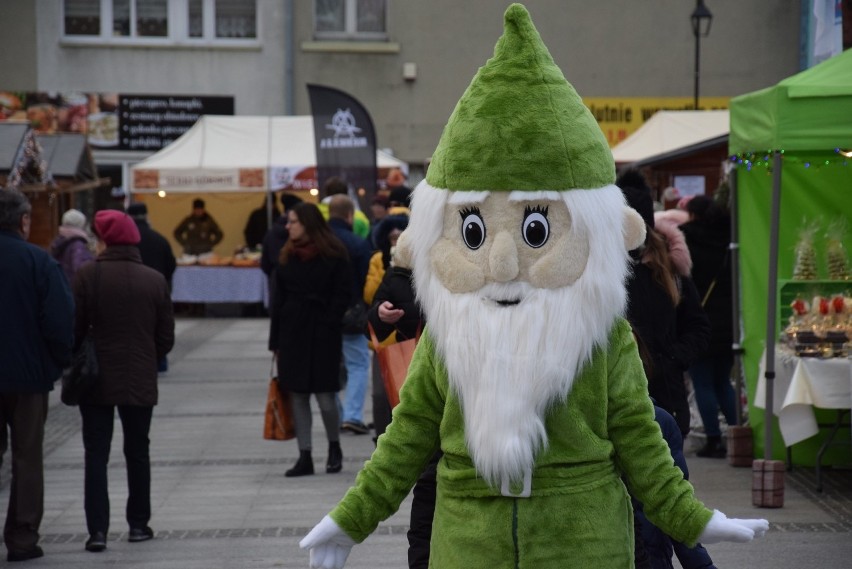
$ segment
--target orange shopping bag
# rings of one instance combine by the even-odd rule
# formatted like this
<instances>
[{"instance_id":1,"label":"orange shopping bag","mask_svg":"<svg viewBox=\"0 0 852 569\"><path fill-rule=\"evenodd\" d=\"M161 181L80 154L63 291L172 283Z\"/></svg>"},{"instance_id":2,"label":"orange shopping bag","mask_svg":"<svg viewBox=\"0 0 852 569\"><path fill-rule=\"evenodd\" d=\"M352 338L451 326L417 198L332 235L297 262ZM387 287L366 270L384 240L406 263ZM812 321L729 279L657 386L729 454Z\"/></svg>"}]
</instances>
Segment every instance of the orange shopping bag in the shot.
<instances>
[{"instance_id":1,"label":"orange shopping bag","mask_svg":"<svg viewBox=\"0 0 852 569\"><path fill-rule=\"evenodd\" d=\"M417 336L414 338L382 346L375 335L372 325L368 323L372 345L378 360L388 400L393 409L399 402L399 392L405 380L407 373L420 333L419 326Z\"/></svg>"},{"instance_id":2,"label":"orange shopping bag","mask_svg":"<svg viewBox=\"0 0 852 569\"><path fill-rule=\"evenodd\" d=\"M293 420L292 399L288 390L281 387L277 377L273 375L270 379L265 414L263 435L266 440L289 440L297 437Z\"/></svg>"}]
</instances>

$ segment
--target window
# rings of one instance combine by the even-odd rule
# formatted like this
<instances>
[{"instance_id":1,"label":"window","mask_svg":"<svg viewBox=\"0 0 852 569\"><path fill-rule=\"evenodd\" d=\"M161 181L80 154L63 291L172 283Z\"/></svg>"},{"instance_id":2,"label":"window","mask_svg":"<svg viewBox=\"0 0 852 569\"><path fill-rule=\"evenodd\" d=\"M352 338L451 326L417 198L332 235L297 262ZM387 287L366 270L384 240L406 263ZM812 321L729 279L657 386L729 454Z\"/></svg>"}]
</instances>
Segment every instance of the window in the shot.
<instances>
[{"instance_id":1,"label":"window","mask_svg":"<svg viewBox=\"0 0 852 569\"><path fill-rule=\"evenodd\" d=\"M64 24L65 34L71 36L99 36L101 26L100 19L100 0L65 0L64 5Z\"/></svg>"},{"instance_id":2,"label":"window","mask_svg":"<svg viewBox=\"0 0 852 569\"><path fill-rule=\"evenodd\" d=\"M112 33L113 37L168 37L168 0L112 0L112 18L113 22Z\"/></svg>"},{"instance_id":3,"label":"window","mask_svg":"<svg viewBox=\"0 0 852 569\"><path fill-rule=\"evenodd\" d=\"M387 0L314 0L314 9L315 35L319 39L378 40L387 40L386 28L387 12Z\"/></svg>"},{"instance_id":4,"label":"window","mask_svg":"<svg viewBox=\"0 0 852 569\"><path fill-rule=\"evenodd\" d=\"M248 39L252 45L257 38L257 11L256 0L63 0L64 36L66 40L85 40L108 44L145 43L179 43L210 42L238 44Z\"/></svg>"},{"instance_id":5,"label":"window","mask_svg":"<svg viewBox=\"0 0 852 569\"><path fill-rule=\"evenodd\" d=\"M256 7L254 2L246 2L242 0L215 0L215 37L220 38L256 38Z\"/></svg>"}]
</instances>

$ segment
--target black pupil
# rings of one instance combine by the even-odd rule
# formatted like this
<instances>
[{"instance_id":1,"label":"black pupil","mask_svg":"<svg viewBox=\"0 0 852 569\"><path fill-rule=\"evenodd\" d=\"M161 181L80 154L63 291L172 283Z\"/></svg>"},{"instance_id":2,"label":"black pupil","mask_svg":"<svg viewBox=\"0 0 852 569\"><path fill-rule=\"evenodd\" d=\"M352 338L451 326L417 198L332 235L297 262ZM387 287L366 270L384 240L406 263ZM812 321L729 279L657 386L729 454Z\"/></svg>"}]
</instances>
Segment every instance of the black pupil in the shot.
<instances>
[{"instance_id":1,"label":"black pupil","mask_svg":"<svg viewBox=\"0 0 852 569\"><path fill-rule=\"evenodd\" d=\"M481 227L477 224L469 221L465 228L465 237L467 242L469 246L473 247L477 247L481 244L483 239L483 235Z\"/></svg>"},{"instance_id":2,"label":"black pupil","mask_svg":"<svg viewBox=\"0 0 852 569\"><path fill-rule=\"evenodd\" d=\"M526 235L528 242L532 245L539 245L543 243L546 237L546 230L543 223L537 221L533 221L528 224L526 231Z\"/></svg>"}]
</instances>

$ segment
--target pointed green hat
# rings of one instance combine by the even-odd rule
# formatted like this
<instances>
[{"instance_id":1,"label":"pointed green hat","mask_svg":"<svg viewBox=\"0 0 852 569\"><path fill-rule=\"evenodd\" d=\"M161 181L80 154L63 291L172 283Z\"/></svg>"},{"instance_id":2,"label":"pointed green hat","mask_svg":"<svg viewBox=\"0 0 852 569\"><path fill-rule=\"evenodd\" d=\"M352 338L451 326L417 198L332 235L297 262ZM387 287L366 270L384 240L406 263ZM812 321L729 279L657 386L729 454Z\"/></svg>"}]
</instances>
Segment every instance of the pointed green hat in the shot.
<instances>
[{"instance_id":1,"label":"pointed green hat","mask_svg":"<svg viewBox=\"0 0 852 569\"><path fill-rule=\"evenodd\" d=\"M612 154L595 119L556 65L524 7L513 3L505 12L503 36L497 42L493 55L477 73L455 108L443 132L426 176L427 182L434 187L457 190L563 190L579 188L598 188L615 182L615 169Z\"/></svg>"}]
</instances>

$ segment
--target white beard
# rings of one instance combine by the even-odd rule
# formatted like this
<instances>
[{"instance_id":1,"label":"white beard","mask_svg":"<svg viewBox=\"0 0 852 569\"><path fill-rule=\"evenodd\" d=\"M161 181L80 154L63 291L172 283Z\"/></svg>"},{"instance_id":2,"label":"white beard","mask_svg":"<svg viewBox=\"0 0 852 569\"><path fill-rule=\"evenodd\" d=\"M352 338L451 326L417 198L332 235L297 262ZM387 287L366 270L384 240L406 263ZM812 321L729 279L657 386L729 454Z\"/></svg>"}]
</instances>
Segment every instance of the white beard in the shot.
<instances>
[{"instance_id":1,"label":"white beard","mask_svg":"<svg viewBox=\"0 0 852 569\"><path fill-rule=\"evenodd\" d=\"M536 455L549 444L544 420L548 409L567 398L577 373L590 358L595 347L605 344L614 319L623 312L625 303L624 279L627 273L627 257L621 232L615 229L615 237L595 234L590 241L590 256L584 274L572 285L556 289L535 288L524 282L501 284L492 283L473 293L455 294L447 290L424 262L431 244L415 238L414 259L417 294L426 313L431 337L447 368L450 386L459 397L465 423L466 443L478 473L495 488L504 483L521 481L532 468ZM589 196L600 192L583 190L564 192L578 230L590 232L599 226L611 234L614 229L591 202L603 202L602 211L620 210L616 205L624 203L616 187L617 198L609 191L603 200ZM422 224L434 227L434 220L416 219L418 207L425 216L444 208L424 203L424 198L441 199L428 192L439 191L424 183L416 190L410 230ZM524 298L517 306L498 306L486 298ZM579 215L575 209L579 205L591 206L591 210ZM568 195L580 195L579 200L569 200Z\"/></svg>"}]
</instances>

